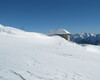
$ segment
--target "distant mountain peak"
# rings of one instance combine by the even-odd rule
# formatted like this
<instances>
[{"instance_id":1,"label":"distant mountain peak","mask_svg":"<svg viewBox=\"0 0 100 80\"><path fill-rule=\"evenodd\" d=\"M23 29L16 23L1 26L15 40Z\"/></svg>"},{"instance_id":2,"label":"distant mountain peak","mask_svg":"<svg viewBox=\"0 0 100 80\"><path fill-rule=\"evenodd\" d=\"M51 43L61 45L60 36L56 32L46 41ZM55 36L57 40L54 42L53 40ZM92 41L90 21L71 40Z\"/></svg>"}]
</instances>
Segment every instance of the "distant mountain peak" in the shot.
<instances>
[{"instance_id":1,"label":"distant mountain peak","mask_svg":"<svg viewBox=\"0 0 100 80\"><path fill-rule=\"evenodd\" d=\"M71 35L71 41L81 44L93 44L97 45L100 44L100 34L87 33L84 33L80 34L75 34Z\"/></svg>"}]
</instances>

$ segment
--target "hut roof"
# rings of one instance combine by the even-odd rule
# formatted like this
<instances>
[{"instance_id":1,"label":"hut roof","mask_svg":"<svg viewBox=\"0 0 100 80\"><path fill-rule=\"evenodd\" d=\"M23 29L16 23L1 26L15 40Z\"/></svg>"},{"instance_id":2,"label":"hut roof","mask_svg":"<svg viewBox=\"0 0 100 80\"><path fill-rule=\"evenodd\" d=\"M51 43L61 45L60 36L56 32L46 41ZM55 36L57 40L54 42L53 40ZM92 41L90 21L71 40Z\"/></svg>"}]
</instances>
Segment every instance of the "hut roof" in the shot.
<instances>
[{"instance_id":1,"label":"hut roof","mask_svg":"<svg viewBox=\"0 0 100 80\"><path fill-rule=\"evenodd\" d=\"M51 35L56 34L69 34L71 33L64 29L57 29L55 30L50 31L50 33Z\"/></svg>"}]
</instances>

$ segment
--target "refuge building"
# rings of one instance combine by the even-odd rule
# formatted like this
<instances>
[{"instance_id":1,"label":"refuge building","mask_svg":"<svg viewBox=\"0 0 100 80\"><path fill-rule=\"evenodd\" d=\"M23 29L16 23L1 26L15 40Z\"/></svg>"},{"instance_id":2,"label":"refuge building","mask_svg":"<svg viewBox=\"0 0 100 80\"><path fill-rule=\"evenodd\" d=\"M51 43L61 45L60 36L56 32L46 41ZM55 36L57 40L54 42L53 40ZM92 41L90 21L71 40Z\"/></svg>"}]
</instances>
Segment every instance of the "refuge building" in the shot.
<instances>
[{"instance_id":1,"label":"refuge building","mask_svg":"<svg viewBox=\"0 0 100 80\"><path fill-rule=\"evenodd\" d=\"M49 35L54 36L52 35L57 35L62 37L69 41L70 41L70 34L71 36L70 32L66 31L68 30L62 29L55 29L57 30L53 30L49 32Z\"/></svg>"}]
</instances>

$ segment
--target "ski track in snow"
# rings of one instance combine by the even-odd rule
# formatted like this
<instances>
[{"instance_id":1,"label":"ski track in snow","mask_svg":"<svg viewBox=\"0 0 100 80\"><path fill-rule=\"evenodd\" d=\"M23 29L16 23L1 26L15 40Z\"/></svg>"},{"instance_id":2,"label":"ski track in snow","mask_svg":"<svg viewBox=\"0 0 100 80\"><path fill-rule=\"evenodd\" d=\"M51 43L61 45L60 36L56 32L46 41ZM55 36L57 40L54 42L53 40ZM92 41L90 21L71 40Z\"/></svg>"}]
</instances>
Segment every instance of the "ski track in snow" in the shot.
<instances>
[{"instance_id":1,"label":"ski track in snow","mask_svg":"<svg viewBox=\"0 0 100 80\"><path fill-rule=\"evenodd\" d=\"M20 74L16 72L12 71L11 71L12 73L19 77L23 80L27 80Z\"/></svg>"}]
</instances>

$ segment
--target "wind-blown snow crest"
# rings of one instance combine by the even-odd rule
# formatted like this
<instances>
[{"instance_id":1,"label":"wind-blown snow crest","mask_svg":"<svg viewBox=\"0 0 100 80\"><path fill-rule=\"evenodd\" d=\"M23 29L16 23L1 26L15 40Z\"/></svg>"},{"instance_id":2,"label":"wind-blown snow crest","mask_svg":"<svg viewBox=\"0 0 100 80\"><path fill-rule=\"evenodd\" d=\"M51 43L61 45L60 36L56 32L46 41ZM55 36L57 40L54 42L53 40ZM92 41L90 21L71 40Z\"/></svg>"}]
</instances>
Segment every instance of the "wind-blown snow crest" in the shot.
<instances>
[{"instance_id":1,"label":"wind-blown snow crest","mask_svg":"<svg viewBox=\"0 0 100 80\"><path fill-rule=\"evenodd\" d=\"M4 33L13 34L17 34L26 33L24 31L14 28L6 26L0 25L0 33Z\"/></svg>"},{"instance_id":2,"label":"wind-blown snow crest","mask_svg":"<svg viewBox=\"0 0 100 80\"><path fill-rule=\"evenodd\" d=\"M85 46L83 47L74 43L69 42L62 38L58 36L50 37L43 34L37 33L31 33L22 31L16 31L14 27L13 31L14 29L15 31L13 36L9 36L13 34L11 33L7 33L8 30L6 26L5 28L7 31L0 32L0 80L100 80L100 75L99 77L100 71L100 55L98 52L100 51L100 47L98 46L89 46L91 45ZM22 36L18 36L17 32L21 34L22 35L24 35L24 33L28 33L28 35ZM11 27L9 27L11 32ZM32 35L31 36L31 37L28 36ZM16 36L17 34L17 38ZM92 51L91 49L92 47ZM5 34L6 33L8 34Z\"/></svg>"},{"instance_id":3,"label":"wind-blown snow crest","mask_svg":"<svg viewBox=\"0 0 100 80\"><path fill-rule=\"evenodd\" d=\"M48 38L49 37L45 35L40 33L28 32L18 29L11 27L0 25L0 34L7 35L17 36L20 37L20 36L23 37L31 37L44 38L44 37Z\"/></svg>"}]
</instances>

